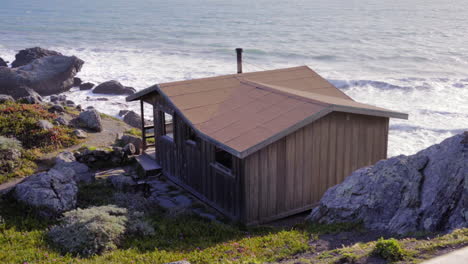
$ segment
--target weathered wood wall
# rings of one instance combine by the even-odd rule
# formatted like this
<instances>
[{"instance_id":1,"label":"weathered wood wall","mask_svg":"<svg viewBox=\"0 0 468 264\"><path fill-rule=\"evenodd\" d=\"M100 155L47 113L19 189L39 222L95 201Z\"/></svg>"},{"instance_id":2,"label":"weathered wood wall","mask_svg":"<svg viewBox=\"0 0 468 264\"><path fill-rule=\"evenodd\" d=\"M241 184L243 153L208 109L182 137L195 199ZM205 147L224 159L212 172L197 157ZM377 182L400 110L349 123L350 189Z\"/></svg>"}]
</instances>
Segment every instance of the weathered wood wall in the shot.
<instances>
[{"instance_id":1,"label":"weathered wood wall","mask_svg":"<svg viewBox=\"0 0 468 264\"><path fill-rule=\"evenodd\" d=\"M195 140L190 140L191 129L178 114L174 111L159 97L155 96L144 101L153 103L155 107L154 111L156 135L156 158L163 170L164 175L189 191L203 201L209 204L230 218L235 220L240 218L241 210L241 205L243 198L241 195L241 186L242 160L233 156L233 165L230 173L215 165L215 149L214 145L199 138ZM165 111L172 115L174 127L173 138L163 135L162 125L164 118L164 114L161 110Z\"/></svg>"},{"instance_id":2,"label":"weathered wood wall","mask_svg":"<svg viewBox=\"0 0 468 264\"><path fill-rule=\"evenodd\" d=\"M388 118L334 112L289 135L249 156L245 160L244 185L245 191L246 211L242 222L252 223L265 222L310 209L316 204L327 189L340 182L354 170L374 163L387 157Z\"/></svg>"}]
</instances>

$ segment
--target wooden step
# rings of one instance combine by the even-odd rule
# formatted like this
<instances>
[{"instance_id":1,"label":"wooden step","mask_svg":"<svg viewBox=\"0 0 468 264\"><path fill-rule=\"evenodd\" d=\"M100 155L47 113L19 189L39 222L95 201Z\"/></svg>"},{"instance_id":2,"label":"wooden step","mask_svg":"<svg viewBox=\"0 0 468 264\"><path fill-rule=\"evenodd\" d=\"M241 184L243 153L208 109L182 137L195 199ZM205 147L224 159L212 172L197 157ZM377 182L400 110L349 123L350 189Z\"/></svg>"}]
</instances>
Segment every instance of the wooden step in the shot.
<instances>
[{"instance_id":1,"label":"wooden step","mask_svg":"<svg viewBox=\"0 0 468 264\"><path fill-rule=\"evenodd\" d=\"M146 177L158 175L160 173L162 169L160 165L155 161L157 160L152 159L148 154L144 153L136 157L136 159L138 163L141 170L140 171L141 177Z\"/></svg>"}]
</instances>

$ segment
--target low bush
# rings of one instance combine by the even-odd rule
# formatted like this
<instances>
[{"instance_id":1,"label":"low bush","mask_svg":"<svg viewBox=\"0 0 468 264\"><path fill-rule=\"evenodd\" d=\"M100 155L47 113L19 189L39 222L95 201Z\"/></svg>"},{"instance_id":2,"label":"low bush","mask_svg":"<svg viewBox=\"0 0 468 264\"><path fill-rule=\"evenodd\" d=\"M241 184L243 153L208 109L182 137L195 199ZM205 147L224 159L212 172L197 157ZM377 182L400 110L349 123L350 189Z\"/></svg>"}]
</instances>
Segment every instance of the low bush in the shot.
<instances>
[{"instance_id":1,"label":"low bush","mask_svg":"<svg viewBox=\"0 0 468 264\"><path fill-rule=\"evenodd\" d=\"M19 140L25 149L40 148L47 150L56 149L62 147L67 147L76 144L78 141L76 137L72 134L72 129L64 126L57 126L49 130L43 130L36 124L40 120L46 120L52 122L57 117L55 114L48 112L45 106L36 104L5 103L0 105L0 135L8 137L14 137Z\"/></svg>"},{"instance_id":2,"label":"low bush","mask_svg":"<svg viewBox=\"0 0 468 264\"><path fill-rule=\"evenodd\" d=\"M0 137L0 150L12 149L21 150L22 150L22 146L21 142L14 138L9 138L1 136Z\"/></svg>"},{"instance_id":3,"label":"low bush","mask_svg":"<svg viewBox=\"0 0 468 264\"><path fill-rule=\"evenodd\" d=\"M372 252L373 255L378 256L386 260L391 261L396 261L403 260L406 254L406 253L401 246L399 242L395 239L388 239L386 240L382 238L380 238L377 242Z\"/></svg>"},{"instance_id":4,"label":"low bush","mask_svg":"<svg viewBox=\"0 0 468 264\"><path fill-rule=\"evenodd\" d=\"M138 235L145 236L154 234L154 229L148 224L142 220L143 214L138 212L130 212L126 209L117 207L112 205L107 206L93 207L86 209L78 209L64 213L64 217L61 220L61 224L52 227L48 234L49 240L64 254L69 253L76 255L87 256L99 254L111 250L116 249L125 235Z\"/></svg>"}]
</instances>

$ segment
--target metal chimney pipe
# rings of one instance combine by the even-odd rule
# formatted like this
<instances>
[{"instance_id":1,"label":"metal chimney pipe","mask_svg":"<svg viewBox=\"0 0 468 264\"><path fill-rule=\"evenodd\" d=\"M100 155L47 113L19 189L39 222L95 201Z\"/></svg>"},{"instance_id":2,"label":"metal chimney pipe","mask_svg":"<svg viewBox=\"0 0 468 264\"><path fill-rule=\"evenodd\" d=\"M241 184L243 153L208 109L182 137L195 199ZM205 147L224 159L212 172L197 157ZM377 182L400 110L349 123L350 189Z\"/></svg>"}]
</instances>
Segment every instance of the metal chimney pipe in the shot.
<instances>
[{"instance_id":1,"label":"metal chimney pipe","mask_svg":"<svg viewBox=\"0 0 468 264\"><path fill-rule=\"evenodd\" d=\"M238 74L242 73L242 55L243 49L241 48L236 48L235 51L236 49L237 57L237 72Z\"/></svg>"}]
</instances>

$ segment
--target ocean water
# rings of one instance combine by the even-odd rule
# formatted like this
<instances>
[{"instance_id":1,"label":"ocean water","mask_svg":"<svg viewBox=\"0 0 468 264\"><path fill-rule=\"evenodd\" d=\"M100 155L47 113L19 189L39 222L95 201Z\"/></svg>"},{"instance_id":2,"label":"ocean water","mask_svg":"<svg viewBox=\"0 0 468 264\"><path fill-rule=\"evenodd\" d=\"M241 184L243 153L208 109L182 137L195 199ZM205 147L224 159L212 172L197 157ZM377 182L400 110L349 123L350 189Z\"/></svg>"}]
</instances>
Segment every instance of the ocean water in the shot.
<instances>
[{"instance_id":1,"label":"ocean water","mask_svg":"<svg viewBox=\"0 0 468 264\"><path fill-rule=\"evenodd\" d=\"M97 83L113 79L140 90L156 83L234 73L236 69L234 47L244 47L244 72L301 65L308 65L356 100L410 114L409 120L391 120L389 142L389 156L414 153L445 138L468 129L468 2L464 0L396 0L390 1L368 0L235 0L131 0L0 0L0 57L11 62L19 49L38 46L59 51L67 55L76 55L86 62L79 75L83 80ZM120 109L138 110L138 105L126 103L123 96L95 95L89 92L73 89L66 94L76 102L86 106L92 105L107 114L116 115ZM109 102L94 101L99 97L109 97Z\"/></svg>"}]
</instances>

